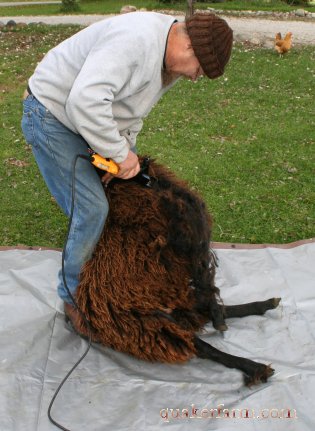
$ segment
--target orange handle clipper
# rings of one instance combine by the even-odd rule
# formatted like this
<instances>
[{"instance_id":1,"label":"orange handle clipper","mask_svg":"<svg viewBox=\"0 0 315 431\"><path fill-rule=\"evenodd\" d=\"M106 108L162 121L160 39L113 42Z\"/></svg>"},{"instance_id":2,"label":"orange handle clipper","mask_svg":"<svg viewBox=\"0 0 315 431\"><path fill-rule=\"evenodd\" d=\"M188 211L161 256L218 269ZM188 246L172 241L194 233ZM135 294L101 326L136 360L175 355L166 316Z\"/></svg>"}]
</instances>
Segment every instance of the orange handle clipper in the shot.
<instances>
[{"instance_id":1,"label":"orange handle clipper","mask_svg":"<svg viewBox=\"0 0 315 431\"><path fill-rule=\"evenodd\" d=\"M94 166L102 170L104 170L114 175L118 174L119 170L119 166L112 160L108 158L104 158L102 157L98 154L95 153L91 155L91 161Z\"/></svg>"}]
</instances>

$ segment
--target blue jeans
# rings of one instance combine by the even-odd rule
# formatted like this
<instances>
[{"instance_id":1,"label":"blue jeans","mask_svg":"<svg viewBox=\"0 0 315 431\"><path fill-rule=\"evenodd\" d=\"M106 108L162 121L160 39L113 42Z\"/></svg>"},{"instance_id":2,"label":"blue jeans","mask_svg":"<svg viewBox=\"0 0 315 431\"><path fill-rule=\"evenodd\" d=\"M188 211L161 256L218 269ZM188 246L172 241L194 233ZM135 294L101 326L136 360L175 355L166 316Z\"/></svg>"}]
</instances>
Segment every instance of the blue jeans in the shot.
<instances>
[{"instance_id":1,"label":"blue jeans","mask_svg":"<svg viewBox=\"0 0 315 431\"><path fill-rule=\"evenodd\" d=\"M22 128L26 141L31 147L38 166L50 192L54 197L65 214L69 217L71 208L71 193L73 160L77 154L89 155L86 141L79 135L75 134L56 119L33 95L29 95L23 102ZM65 271L67 285L71 293L75 295L81 269L84 263L90 258L102 232L108 212L108 202L100 179L93 165L84 159L78 159L75 174L75 202L72 223L67 243L65 247ZM60 269L59 276L58 294L65 302L73 303L64 285L62 274Z\"/></svg>"}]
</instances>

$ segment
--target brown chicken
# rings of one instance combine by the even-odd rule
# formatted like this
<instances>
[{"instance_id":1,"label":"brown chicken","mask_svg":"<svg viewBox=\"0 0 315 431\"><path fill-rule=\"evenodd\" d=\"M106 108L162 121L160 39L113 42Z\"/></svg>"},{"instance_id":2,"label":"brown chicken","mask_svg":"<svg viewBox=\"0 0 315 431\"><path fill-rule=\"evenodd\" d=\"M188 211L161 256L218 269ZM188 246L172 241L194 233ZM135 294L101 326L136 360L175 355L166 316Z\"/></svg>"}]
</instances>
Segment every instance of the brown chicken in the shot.
<instances>
[{"instance_id":1,"label":"brown chicken","mask_svg":"<svg viewBox=\"0 0 315 431\"><path fill-rule=\"evenodd\" d=\"M275 39L275 50L281 55L286 53L291 49L292 45L292 33L290 32L288 32L285 36L283 40L280 32L276 34Z\"/></svg>"}]
</instances>

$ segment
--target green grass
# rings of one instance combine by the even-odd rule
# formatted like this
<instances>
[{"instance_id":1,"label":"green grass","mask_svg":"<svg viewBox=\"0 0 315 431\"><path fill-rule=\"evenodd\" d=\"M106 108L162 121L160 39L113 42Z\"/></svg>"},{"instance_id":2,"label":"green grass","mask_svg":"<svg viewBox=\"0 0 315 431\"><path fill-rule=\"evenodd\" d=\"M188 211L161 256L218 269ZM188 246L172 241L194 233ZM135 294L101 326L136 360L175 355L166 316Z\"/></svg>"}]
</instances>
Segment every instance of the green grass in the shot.
<instances>
[{"instance_id":1,"label":"green grass","mask_svg":"<svg viewBox=\"0 0 315 431\"><path fill-rule=\"evenodd\" d=\"M231 10L239 11L240 10L262 10L285 11L289 11L297 8L299 6L290 6L286 3L280 0L272 0L269 2L262 0L245 0L239 1L234 0L221 3L197 2L194 8L205 8L210 7L218 9ZM80 0L80 11L72 13L75 14L98 14L119 13L122 6L126 5L126 0ZM28 5L24 6L1 7L0 12L1 16L34 15L56 15L60 14L60 5ZM173 9L186 11L186 2L165 4L156 0L134 0L131 3L138 8L144 7L149 10L156 9ZM315 5L309 4L305 9L315 12Z\"/></svg>"},{"instance_id":2,"label":"green grass","mask_svg":"<svg viewBox=\"0 0 315 431\"><path fill-rule=\"evenodd\" d=\"M314 101L315 59L314 47L294 49L283 59L271 50L249 48L237 46L234 50L231 62L224 77L212 81L203 79L196 83L182 80L158 103L146 120L144 128L138 139L139 153L148 154L169 166L201 193L215 219L214 241L266 243L285 243L314 236L315 193L314 189L315 143L314 133L315 121ZM76 31L80 27L64 27L29 26L12 33L2 33L0 49L0 107L1 117L0 142L1 225L0 245L22 244L61 247L64 239L67 221L51 198L37 169L30 150L24 142L20 129L21 97L28 78L44 53L53 46Z\"/></svg>"},{"instance_id":3,"label":"green grass","mask_svg":"<svg viewBox=\"0 0 315 431\"><path fill-rule=\"evenodd\" d=\"M222 3L207 4L207 6L214 8L223 10L240 11L244 10L261 11L271 11L288 12L299 8L303 8L307 10L314 10L314 5L310 4L304 5L290 5L284 1L278 0L272 0L268 1L264 0L230 0ZM200 8L202 7L203 3L197 3Z\"/></svg>"},{"instance_id":4,"label":"green grass","mask_svg":"<svg viewBox=\"0 0 315 431\"><path fill-rule=\"evenodd\" d=\"M76 12L72 14L98 14L119 13L122 6L126 5L126 1L122 0L84 0L79 2L80 6L80 11ZM56 15L61 14L60 9L60 5L50 5L29 5L23 6L1 7L0 12L2 16L26 15ZM138 8L145 7L149 10L160 7L158 1L135 0L131 3Z\"/></svg>"}]
</instances>

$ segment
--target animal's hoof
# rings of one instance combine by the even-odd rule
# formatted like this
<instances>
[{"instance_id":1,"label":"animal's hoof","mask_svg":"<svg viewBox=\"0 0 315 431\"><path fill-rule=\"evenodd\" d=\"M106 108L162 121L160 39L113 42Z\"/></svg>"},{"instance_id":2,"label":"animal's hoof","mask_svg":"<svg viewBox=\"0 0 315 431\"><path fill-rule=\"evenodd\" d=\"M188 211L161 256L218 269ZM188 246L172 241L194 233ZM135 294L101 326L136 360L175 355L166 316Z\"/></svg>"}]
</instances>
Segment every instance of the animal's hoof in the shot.
<instances>
[{"instance_id":1,"label":"animal's hoof","mask_svg":"<svg viewBox=\"0 0 315 431\"><path fill-rule=\"evenodd\" d=\"M245 375L244 377L246 386L250 387L254 385L262 383L266 383L269 377L271 377L274 373L274 369L269 366L271 365L267 365L259 364L254 374L249 376L250 375Z\"/></svg>"},{"instance_id":2,"label":"animal's hoof","mask_svg":"<svg viewBox=\"0 0 315 431\"><path fill-rule=\"evenodd\" d=\"M213 323L214 328L219 331L222 332L226 331L228 328L228 326L224 323L217 324Z\"/></svg>"},{"instance_id":3,"label":"animal's hoof","mask_svg":"<svg viewBox=\"0 0 315 431\"><path fill-rule=\"evenodd\" d=\"M272 300L273 306L274 308L278 307L279 304L281 300L281 298L273 298Z\"/></svg>"},{"instance_id":4,"label":"animal's hoof","mask_svg":"<svg viewBox=\"0 0 315 431\"><path fill-rule=\"evenodd\" d=\"M223 325L220 325L217 329L222 332L226 331L228 328L229 327L225 324L221 324Z\"/></svg>"}]
</instances>

